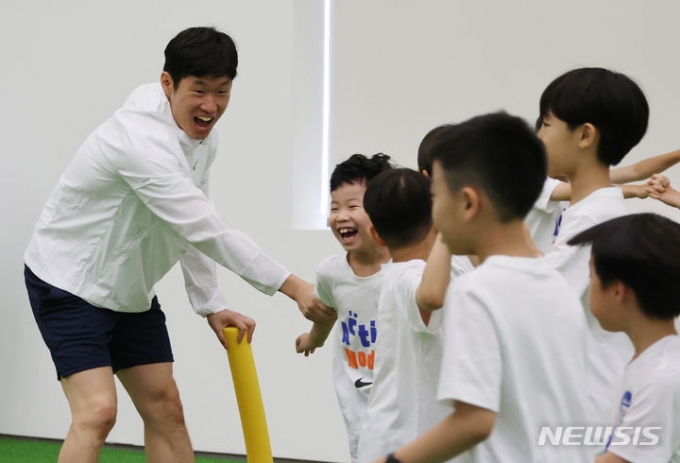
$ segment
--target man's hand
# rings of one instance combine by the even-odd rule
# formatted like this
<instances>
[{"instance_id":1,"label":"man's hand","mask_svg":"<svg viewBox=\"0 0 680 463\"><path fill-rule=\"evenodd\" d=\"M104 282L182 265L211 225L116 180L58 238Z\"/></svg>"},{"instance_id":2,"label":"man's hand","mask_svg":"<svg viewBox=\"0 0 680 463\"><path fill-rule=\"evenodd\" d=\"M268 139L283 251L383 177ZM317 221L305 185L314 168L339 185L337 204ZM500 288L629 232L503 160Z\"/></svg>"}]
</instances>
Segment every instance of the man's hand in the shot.
<instances>
[{"instance_id":1,"label":"man's hand","mask_svg":"<svg viewBox=\"0 0 680 463\"><path fill-rule=\"evenodd\" d=\"M237 340L240 343L246 334L248 343L252 342L252 337L256 324L256 322L251 318L230 310L226 309L219 312L206 316L210 326L216 334L220 342L227 350L228 344L224 336L223 329L228 326L233 326L237 328L239 332Z\"/></svg>"},{"instance_id":2,"label":"man's hand","mask_svg":"<svg viewBox=\"0 0 680 463\"><path fill-rule=\"evenodd\" d=\"M314 285L303 280L291 273L279 290L286 295L297 302L300 312L308 319L315 322L320 322L337 319L337 312L324 304L314 295Z\"/></svg>"}]
</instances>

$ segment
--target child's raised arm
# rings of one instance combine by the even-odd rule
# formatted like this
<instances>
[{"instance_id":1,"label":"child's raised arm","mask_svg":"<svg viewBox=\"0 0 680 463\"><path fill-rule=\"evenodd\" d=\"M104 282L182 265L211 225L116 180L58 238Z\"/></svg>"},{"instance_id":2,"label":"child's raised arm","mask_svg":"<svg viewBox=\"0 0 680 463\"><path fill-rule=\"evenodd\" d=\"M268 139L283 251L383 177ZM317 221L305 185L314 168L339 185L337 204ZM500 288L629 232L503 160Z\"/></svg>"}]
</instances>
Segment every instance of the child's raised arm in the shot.
<instances>
[{"instance_id":1,"label":"child's raised arm","mask_svg":"<svg viewBox=\"0 0 680 463\"><path fill-rule=\"evenodd\" d=\"M428 258L422 277L421 282L416 292L416 303L421 310L431 311L439 309L443 306L446 293L451 277L451 255L442 239L441 233L438 233L437 237Z\"/></svg>"},{"instance_id":2,"label":"child's raised arm","mask_svg":"<svg viewBox=\"0 0 680 463\"><path fill-rule=\"evenodd\" d=\"M610 170L610 178L613 184L620 184L644 180L655 174L662 172L671 167L680 161L680 149L648 158L632 165L613 169Z\"/></svg>"},{"instance_id":3,"label":"child's raised arm","mask_svg":"<svg viewBox=\"0 0 680 463\"><path fill-rule=\"evenodd\" d=\"M622 188L625 198L638 198L643 199L649 196L648 192L644 185L624 185L631 182L644 180L671 167L680 161L680 149L652 157L631 165L610 170L610 180L615 184ZM563 182L556 187L551 194L550 201L569 201L571 198L571 185L567 182Z\"/></svg>"}]
</instances>

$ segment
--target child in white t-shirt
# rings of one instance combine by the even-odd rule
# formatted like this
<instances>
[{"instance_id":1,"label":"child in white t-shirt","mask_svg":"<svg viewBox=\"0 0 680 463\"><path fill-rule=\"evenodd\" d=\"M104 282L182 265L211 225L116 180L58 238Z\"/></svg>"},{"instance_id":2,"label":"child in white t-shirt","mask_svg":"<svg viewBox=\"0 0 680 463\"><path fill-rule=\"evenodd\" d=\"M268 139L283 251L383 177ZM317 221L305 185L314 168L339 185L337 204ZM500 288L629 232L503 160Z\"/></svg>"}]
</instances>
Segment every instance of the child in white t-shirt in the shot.
<instances>
[{"instance_id":1,"label":"child in white t-shirt","mask_svg":"<svg viewBox=\"0 0 680 463\"><path fill-rule=\"evenodd\" d=\"M570 183L547 177L541 194L525 219L536 247L543 253L547 252L557 237L561 223L561 215L564 209L568 207L572 192ZM629 182L661 178L658 174L680 162L680 150L675 150L670 152L648 158L627 166L611 169L609 175L611 183L620 187L625 198L635 198L644 199L648 197L656 197L664 190L657 191L650 187L651 183L643 184L633 184Z\"/></svg>"},{"instance_id":2,"label":"child in white t-shirt","mask_svg":"<svg viewBox=\"0 0 680 463\"><path fill-rule=\"evenodd\" d=\"M413 170L402 168L382 173L370 182L364 198L364 205L373 225L372 232L376 242L387 245L393 262L383 265L378 317L379 335L376 347L376 370L359 443L359 463L367 463L410 441L442 419L450 411L435 400L441 359L441 310L442 300L433 303L428 296L439 294L444 297L451 275L459 275L465 270L456 264L441 241L436 242L437 233L433 226L431 211L432 205L429 179Z\"/></svg>"},{"instance_id":3,"label":"child in white t-shirt","mask_svg":"<svg viewBox=\"0 0 680 463\"><path fill-rule=\"evenodd\" d=\"M614 417L615 411L611 405L611 398L617 391L622 379L625 364L632 355L633 347L628 338L621 333L611 333L602 329L588 307L587 291L590 280L588 271L589 249L569 246L567 242L578 233L592 226L627 213L622 190L612 185L609 166L617 164L644 136L648 125L649 108L644 94L638 85L625 75L601 68L582 68L567 72L550 83L541 96L537 136L544 142L548 158L548 176L555 178L567 178L571 187L571 203L562 214L560 228L554 243L545 253L545 261L560 271L581 299L588 328L588 347L589 365L588 388L593 424L608 424Z\"/></svg>"},{"instance_id":4,"label":"child in white t-shirt","mask_svg":"<svg viewBox=\"0 0 680 463\"><path fill-rule=\"evenodd\" d=\"M680 463L680 341L673 320L680 314L680 293L676 287L680 278L680 225L662 216L646 213L616 218L588 229L570 240L571 245L591 245L590 269L592 277L589 292L590 309L605 330L625 333L634 344L634 356L626 367L622 388L617 396L611 397L618 408L618 418L607 445L605 455L594 458L597 463Z\"/></svg>"},{"instance_id":5,"label":"child in white t-shirt","mask_svg":"<svg viewBox=\"0 0 680 463\"><path fill-rule=\"evenodd\" d=\"M537 446L542 427L587 422L586 395L583 385L586 373L585 324L578 299L559 273L539 259L536 249L527 239L523 219L540 194L546 174L546 160L543 146L525 122L504 112L477 117L441 131L431 149L434 163L432 185L434 222L452 254L476 255L482 263L475 270L458 278L447 297L444 312L444 350L437 398L449 407L447 415L437 424L415 440L375 462L440 462L460 455L472 462L503 461L529 463L547 462L580 463L589 459L587 448L576 446Z\"/></svg>"},{"instance_id":6,"label":"child in white t-shirt","mask_svg":"<svg viewBox=\"0 0 680 463\"><path fill-rule=\"evenodd\" d=\"M369 233L370 220L363 207L363 196L368 182L379 173L392 168L388 156L378 153L369 158L358 153L336 166L330 178L331 202L329 220L329 226L345 251L322 260L317 269L315 295L328 306L335 309L338 315L337 335L333 345L333 380L339 405L345 421L351 460L356 461L357 447L368 395L372 386L375 357L374 346L377 334L376 324L379 292L381 277L380 271L381 265L391 259L387 248L374 242ZM335 324L335 320L315 323L310 332L300 335L296 341L296 351L308 355L323 345Z\"/></svg>"}]
</instances>

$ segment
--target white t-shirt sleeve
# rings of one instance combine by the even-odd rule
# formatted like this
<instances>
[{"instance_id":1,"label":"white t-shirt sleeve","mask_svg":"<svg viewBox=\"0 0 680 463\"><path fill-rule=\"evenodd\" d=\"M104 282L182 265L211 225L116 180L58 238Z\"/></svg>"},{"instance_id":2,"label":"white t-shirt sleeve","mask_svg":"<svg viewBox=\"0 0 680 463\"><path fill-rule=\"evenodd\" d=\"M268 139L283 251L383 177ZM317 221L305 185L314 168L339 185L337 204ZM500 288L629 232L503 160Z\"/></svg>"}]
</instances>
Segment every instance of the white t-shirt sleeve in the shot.
<instances>
[{"instance_id":1,"label":"white t-shirt sleeve","mask_svg":"<svg viewBox=\"0 0 680 463\"><path fill-rule=\"evenodd\" d=\"M669 463L680 447L680 372L673 370L658 370L659 374L649 375L631 400L631 404L620 424L615 429L608 451L632 463ZM654 445L640 445L640 443L653 443L650 433L660 438ZM635 433L643 433L638 435L636 440ZM625 435L629 438L620 437ZM626 440L630 441L625 445Z\"/></svg>"},{"instance_id":2,"label":"white t-shirt sleeve","mask_svg":"<svg viewBox=\"0 0 680 463\"><path fill-rule=\"evenodd\" d=\"M561 203L558 201L551 201L551 196L553 192L562 182L547 176L544 185L539 197L535 203L534 203L533 207L541 211L546 212L551 212L557 208L561 208Z\"/></svg>"},{"instance_id":3,"label":"white t-shirt sleeve","mask_svg":"<svg viewBox=\"0 0 680 463\"><path fill-rule=\"evenodd\" d=\"M444 349L438 393L438 400L453 406L453 401L460 401L496 412L499 410L502 372L502 356L496 329L491 315L480 299L467 291L457 289L450 292L447 303L444 331Z\"/></svg>"},{"instance_id":4,"label":"white t-shirt sleeve","mask_svg":"<svg viewBox=\"0 0 680 463\"><path fill-rule=\"evenodd\" d=\"M333 296L333 290L332 292L333 285L332 276L328 272L325 265L326 261L323 261L316 270L316 284L314 289L314 293L319 299L323 303L328 306L337 310L337 304Z\"/></svg>"}]
</instances>

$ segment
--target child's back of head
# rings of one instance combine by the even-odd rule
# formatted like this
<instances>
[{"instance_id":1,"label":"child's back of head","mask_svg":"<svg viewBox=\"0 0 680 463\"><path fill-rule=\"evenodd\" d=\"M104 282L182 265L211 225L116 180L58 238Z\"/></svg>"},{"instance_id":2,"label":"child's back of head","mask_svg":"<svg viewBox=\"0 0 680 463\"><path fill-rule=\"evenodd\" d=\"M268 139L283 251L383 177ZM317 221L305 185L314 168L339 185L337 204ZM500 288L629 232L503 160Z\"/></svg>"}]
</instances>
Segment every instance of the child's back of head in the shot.
<instances>
[{"instance_id":1,"label":"child's back of head","mask_svg":"<svg viewBox=\"0 0 680 463\"><path fill-rule=\"evenodd\" d=\"M435 144L438 137L441 133L445 132L450 125L440 125L429 131L424 137L419 145L417 156L418 171L430 178L432 175L432 157L431 152L434 144Z\"/></svg>"},{"instance_id":2,"label":"child's back of head","mask_svg":"<svg viewBox=\"0 0 680 463\"><path fill-rule=\"evenodd\" d=\"M680 315L680 291L676 288L680 278L680 225L662 216L650 213L644 213L619 217L597 225L577 235L568 242L572 245L592 244L592 264L602 285L604 288L619 280L634 291L640 310L650 318L670 320Z\"/></svg>"},{"instance_id":3,"label":"child's back of head","mask_svg":"<svg viewBox=\"0 0 680 463\"><path fill-rule=\"evenodd\" d=\"M396 168L381 173L370 182L366 190L364 198L364 207L370 218L374 228L380 237L387 245L389 249L401 248L419 243L427 236L432 227L432 205L429 180L421 174L411 169L405 168Z\"/></svg>"},{"instance_id":4,"label":"child's back of head","mask_svg":"<svg viewBox=\"0 0 680 463\"><path fill-rule=\"evenodd\" d=\"M649 107L645 95L639 86L626 75L602 68L580 68L568 72L553 80L544 91L540 100L540 114L537 124L537 130L543 121L550 113L567 124L572 130L585 123L591 123L599 132L598 157L601 163L609 166L618 164L623 158L642 138L646 132L649 118Z\"/></svg>"},{"instance_id":5,"label":"child's back of head","mask_svg":"<svg viewBox=\"0 0 680 463\"><path fill-rule=\"evenodd\" d=\"M459 191L463 186L474 185L483 190L492 202L499 221L523 220L540 194L546 177L547 163L543 145L524 120L503 112L499 112L475 117L459 124L437 128L436 139L430 143L430 159L442 168L448 189L452 193Z\"/></svg>"}]
</instances>

